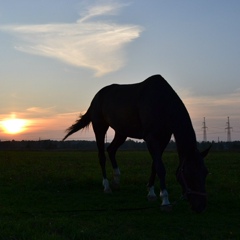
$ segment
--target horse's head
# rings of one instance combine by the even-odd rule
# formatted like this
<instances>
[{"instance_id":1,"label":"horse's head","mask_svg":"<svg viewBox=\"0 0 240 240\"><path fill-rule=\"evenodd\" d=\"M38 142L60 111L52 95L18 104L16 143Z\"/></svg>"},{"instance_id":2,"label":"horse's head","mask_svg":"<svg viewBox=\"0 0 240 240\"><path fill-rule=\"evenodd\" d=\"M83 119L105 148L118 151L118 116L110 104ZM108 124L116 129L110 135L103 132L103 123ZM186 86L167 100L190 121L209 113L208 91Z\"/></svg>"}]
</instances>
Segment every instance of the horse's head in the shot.
<instances>
[{"instance_id":1,"label":"horse's head","mask_svg":"<svg viewBox=\"0 0 240 240\"><path fill-rule=\"evenodd\" d=\"M208 149L202 152L196 151L190 155L183 159L178 168L176 174L178 182L182 185L183 195L189 202L192 210L198 213L202 212L206 209L207 201L207 197L205 185L207 175L208 171L204 163L204 158L208 153L210 146Z\"/></svg>"}]
</instances>

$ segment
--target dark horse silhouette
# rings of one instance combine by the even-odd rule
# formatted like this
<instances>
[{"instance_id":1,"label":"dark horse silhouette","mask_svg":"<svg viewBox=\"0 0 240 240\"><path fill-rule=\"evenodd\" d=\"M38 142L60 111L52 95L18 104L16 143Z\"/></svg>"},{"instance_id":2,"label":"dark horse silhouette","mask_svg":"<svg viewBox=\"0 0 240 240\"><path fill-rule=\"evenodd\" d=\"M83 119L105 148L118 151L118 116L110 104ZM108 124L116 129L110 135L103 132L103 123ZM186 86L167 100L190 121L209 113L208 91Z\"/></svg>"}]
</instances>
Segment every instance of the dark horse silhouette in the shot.
<instances>
[{"instance_id":1,"label":"dark horse silhouette","mask_svg":"<svg viewBox=\"0 0 240 240\"><path fill-rule=\"evenodd\" d=\"M169 205L168 194L166 188L165 177L166 173L162 158L163 152L170 140L173 133L177 146L179 158L179 166L176 173L177 179L182 187L183 194L188 200L193 210L197 212L201 212L206 208L207 200L205 185L206 176L208 172L204 164L204 158L210 149L208 149L201 153L197 150L196 137L188 112L181 100L172 88L162 76L158 75L154 75L142 82L134 84L124 85L115 84L102 88L94 97L89 108L85 114L80 116L76 123L67 129L68 133L63 140L77 131L86 127L91 123L95 134L98 150L99 159L102 171L104 192L111 192L107 178L105 166L106 160L104 139L109 126L115 130L115 135L113 140L107 149L108 154L114 171L114 180L115 184L119 184L119 180L120 172L115 157L117 149L124 143L127 137L141 139L145 140L153 161L150 178L148 184L149 190L148 199L155 199L154 184L156 173L160 180L161 197L163 206Z\"/></svg>"}]
</instances>

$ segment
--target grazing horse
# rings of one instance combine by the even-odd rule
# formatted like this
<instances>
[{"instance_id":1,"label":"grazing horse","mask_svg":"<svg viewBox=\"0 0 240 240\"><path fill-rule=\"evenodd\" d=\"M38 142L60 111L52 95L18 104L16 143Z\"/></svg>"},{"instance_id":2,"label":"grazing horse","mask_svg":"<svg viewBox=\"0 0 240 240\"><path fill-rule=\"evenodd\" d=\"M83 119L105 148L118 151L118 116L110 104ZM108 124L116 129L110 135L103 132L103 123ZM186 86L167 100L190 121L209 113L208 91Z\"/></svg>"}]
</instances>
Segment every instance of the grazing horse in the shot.
<instances>
[{"instance_id":1,"label":"grazing horse","mask_svg":"<svg viewBox=\"0 0 240 240\"><path fill-rule=\"evenodd\" d=\"M77 131L86 127L91 123L95 134L98 151L98 155L102 171L104 191L111 192L105 168L106 159L105 154L105 135L109 127L115 130L115 135L113 140L107 149L108 154L114 171L114 180L115 184L119 184L120 171L117 164L115 156L117 150L125 141L127 137L142 139L146 142L149 151L152 158L152 169L148 185L149 191L148 198L151 199L157 198L154 192L154 184L156 174L160 180L160 196L162 199L162 206L167 206L170 204L166 187L165 177L166 173L162 158L163 152L170 140L172 133L176 142L179 158L179 166L177 170L176 175L178 181L182 187L183 195L189 202L193 210L197 212L201 212L206 208L207 200L205 185L206 176L208 172L204 164L204 158L210 149L208 149L201 153L197 150L196 137L188 112L180 98L163 77L159 75L154 75L139 83L124 85L112 84L101 89L94 97L86 113L79 118L72 126L67 129L67 134L63 140Z\"/></svg>"}]
</instances>

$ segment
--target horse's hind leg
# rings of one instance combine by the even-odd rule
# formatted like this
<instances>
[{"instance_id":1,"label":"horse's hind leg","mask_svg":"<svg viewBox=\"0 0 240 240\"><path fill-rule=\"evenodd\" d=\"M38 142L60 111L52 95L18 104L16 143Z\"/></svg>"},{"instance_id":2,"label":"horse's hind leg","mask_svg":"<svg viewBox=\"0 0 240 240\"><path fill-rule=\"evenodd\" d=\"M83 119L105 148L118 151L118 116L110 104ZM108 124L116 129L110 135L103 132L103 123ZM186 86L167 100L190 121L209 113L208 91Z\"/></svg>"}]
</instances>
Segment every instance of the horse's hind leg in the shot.
<instances>
[{"instance_id":1,"label":"horse's hind leg","mask_svg":"<svg viewBox=\"0 0 240 240\"><path fill-rule=\"evenodd\" d=\"M106 193L110 193L111 191L111 189L109 185L109 182L107 178L106 169L106 165L105 146L105 142L104 144L105 137L106 131L107 133L108 126L103 124L99 125L95 124L93 124L93 128L95 133L97 146L98 148L98 156L100 165L102 170L103 180L104 192Z\"/></svg>"},{"instance_id":2,"label":"horse's hind leg","mask_svg":"<svg viewBox=\"0 0 240 240\"><path fill-rule=\"evenodd\" d=\"M154 184L156 176L156 174L155 165L153 161L152 163L151 174L149 180L147 187L148 187L148 193L147 197L149 201L156 201L157 199L157 197L154 190Z\"/></svg>"},{"instance_id":3,"label":"horse's hind leg","mask_svg":"<svg viewBox=\"0 0 240 240\"><path fill-rule=\"evenodd\" d=\"M126 137L117 133L116 132L113 140L109 146L108 146L107 150L113 169L113 185L115 188L119 187L120 181L120 171L118 167L118 165L116 159L116 153L118 148L125 142L126 138Z\"/></svg>"}]
</instances>

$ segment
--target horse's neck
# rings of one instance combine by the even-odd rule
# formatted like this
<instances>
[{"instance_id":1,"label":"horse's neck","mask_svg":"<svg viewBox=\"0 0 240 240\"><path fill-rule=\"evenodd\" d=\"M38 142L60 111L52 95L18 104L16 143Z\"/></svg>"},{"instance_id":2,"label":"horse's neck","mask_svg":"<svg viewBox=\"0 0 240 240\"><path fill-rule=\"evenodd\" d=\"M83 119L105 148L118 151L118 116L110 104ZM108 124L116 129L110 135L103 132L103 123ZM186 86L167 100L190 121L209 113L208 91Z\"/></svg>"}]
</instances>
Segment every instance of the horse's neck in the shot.
<instances>
[{"instance_id":1,"label":"horse's neck","mask_svg":"<svg viewBox=\"0 0 240 240\"><path fill-rule=\"evenodd\" d=\"M176 121L173 132L175 139L179 155L182 157L185 157L189 152L194 151L197 147L196 137L190 118L187 117L185 120L182 120Z\"/></svg>"}]
</instances>

